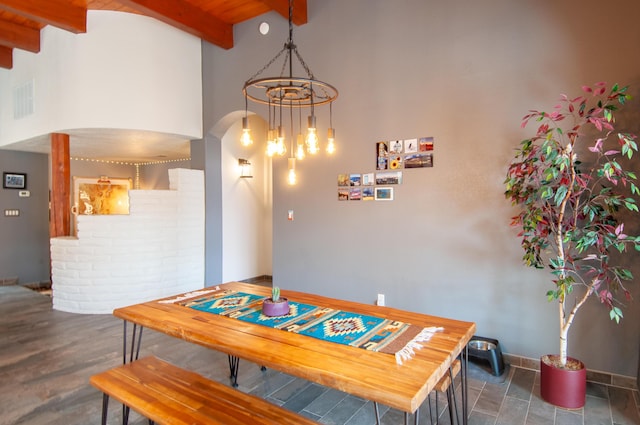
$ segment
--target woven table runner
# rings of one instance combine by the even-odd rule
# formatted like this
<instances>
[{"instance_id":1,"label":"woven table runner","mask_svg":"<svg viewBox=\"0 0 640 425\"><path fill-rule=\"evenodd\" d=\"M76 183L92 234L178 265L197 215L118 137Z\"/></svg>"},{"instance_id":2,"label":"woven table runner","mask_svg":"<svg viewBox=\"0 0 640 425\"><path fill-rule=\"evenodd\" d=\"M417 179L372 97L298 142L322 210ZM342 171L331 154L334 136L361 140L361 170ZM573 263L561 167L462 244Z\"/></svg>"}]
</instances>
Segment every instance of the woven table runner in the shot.
<instances>
[{"instance_id":1,"label":"woven table runner","mask_svg":"<svg viewBox=\"0 0 640 425\"><path fill-rule=\"evenodd\" d=\"M443 329L435 327L425 328L398 321L295 302L289 299L289 314L275 317L264 316L261 311L264 296L228 290L222 290L194 299L185 300L180 298L164 301L174 303L198 310L220 315L285 331L293 332L323 340L373 351L395 355L398 364L412 357L416 349L429 340L434 333Z\"/></svg>"}]
</instances>

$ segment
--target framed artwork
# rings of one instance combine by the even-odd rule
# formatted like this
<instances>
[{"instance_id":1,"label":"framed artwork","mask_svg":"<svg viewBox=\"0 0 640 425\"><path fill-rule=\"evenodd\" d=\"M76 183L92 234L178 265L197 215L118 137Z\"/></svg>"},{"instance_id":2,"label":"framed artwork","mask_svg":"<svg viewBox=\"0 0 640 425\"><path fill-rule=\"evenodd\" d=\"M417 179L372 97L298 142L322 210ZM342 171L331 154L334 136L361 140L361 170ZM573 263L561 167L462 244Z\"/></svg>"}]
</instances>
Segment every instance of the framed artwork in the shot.
<instances>
[{"instance_id":1,"label":"framed artwork","mask_svg":"<svg viewBox=\"0 0 640 425\"><path fill-rule=\"evenodd\" d=\"M108 215L129 214L129 191L132 186L132 180L127 178L110 178L105 176L98 178L74 177L73 178L74 200L73 213L80 215Z\"/></svg>"},{"instance_id":2,"label":"framed artwork","mask_svg":"<svg viewBox=\"0 0 640 425\"><path fill-rule=\"evenodd\" d=\"M3 172L3 188L10 189L26 189L26 183L27 175L23 173Z\"/></svg>"},{"instance_id":3,"label":"framed artwork","mask_svg":"<svg viewBox=\"0 0 640 425\"><path fill-rule=\"evenodd\" d=\"M394 189L391 187L376 187L375 190L375 200L380 201L392 201L394 197Z\"/></svg>"}]
</instances>

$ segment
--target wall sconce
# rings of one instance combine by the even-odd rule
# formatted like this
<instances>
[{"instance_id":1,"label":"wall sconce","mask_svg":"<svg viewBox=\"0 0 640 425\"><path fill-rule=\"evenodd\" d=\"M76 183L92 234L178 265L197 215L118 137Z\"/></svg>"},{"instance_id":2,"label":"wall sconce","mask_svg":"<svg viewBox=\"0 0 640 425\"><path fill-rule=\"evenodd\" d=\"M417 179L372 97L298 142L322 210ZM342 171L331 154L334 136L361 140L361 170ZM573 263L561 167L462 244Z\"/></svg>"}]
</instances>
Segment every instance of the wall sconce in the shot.
<instances>
[{"instance_id":1,"label":"wall sconce","mask_svg":"<svg viewBox=\"0 0 640 425\"><path fill-rule=\"evenodd\" d=\"M238 160L238 165L240 166L241 172L240 178L253 178L251 164L247 159L243 159L241 158L239 159Z\"/></svg>"}]
</instances>

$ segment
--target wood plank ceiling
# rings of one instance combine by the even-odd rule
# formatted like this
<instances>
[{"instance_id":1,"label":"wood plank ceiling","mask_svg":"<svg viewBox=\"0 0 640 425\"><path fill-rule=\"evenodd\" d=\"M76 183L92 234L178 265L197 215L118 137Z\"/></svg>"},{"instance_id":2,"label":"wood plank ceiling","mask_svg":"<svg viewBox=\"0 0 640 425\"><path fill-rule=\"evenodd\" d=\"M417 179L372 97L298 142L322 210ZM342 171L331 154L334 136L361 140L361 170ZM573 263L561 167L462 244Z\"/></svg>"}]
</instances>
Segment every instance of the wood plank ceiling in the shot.
<instances>
[{"instance_id":1,"label":"wood plank ceiling","mask_svg":"<svg viewBox=\"0 0 640 425\"><path fill-rule=\"evenodd\" d=\"M233 47L233 25L274 10L288 20L289 13L289 0L26 0L0 0L0 67L10 69L13 64L13 49L20 49L35 53L40 52L40 30L48 24L73 33L86 33L87 10L109 10L136 13L152 17L189 33L220 47L228 49ZM294 0L293 21L297 26L307 23L307 0Z\"/></svg>"}]
</instances>

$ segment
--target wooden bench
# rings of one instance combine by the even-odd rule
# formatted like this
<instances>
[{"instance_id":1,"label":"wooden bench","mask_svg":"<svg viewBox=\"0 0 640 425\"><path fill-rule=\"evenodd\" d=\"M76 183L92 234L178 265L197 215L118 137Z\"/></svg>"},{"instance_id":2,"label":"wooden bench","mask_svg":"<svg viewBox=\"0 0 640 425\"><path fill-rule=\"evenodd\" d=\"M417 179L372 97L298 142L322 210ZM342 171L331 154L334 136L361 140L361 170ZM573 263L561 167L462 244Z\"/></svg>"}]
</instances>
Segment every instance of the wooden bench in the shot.
<instances>
[{"instance_id":1,"label":"wooden bench","mask_svg":"<svg viewBox=\"0 0 640 425\"><path fill-rule=\"evenodd\" d=\"M108 370L90 377L91 384L103 392L103 401L102 424L106 425L109 396L128 406L122 422L126 424L128 420L128 408L132 409L149 419L150 423L165 425L208 424L240 425L253 424L288 424L293 425L316 424L316 422L257 397L208 379L196 373L182 369L152 356Z\"/></svg>"}]
</instances>

